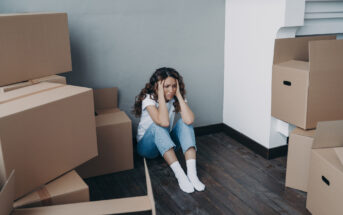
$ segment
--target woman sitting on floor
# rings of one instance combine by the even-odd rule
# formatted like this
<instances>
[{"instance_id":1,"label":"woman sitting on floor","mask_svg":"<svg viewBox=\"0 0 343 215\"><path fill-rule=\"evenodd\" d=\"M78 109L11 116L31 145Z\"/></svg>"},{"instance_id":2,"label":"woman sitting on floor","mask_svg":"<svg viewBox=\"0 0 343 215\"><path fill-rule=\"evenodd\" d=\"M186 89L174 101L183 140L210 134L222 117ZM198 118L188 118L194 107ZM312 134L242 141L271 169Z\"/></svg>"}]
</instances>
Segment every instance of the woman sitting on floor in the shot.
<instances>
[{"instance_id":1,"label":"woman sitting on floor","mask_svg":"<svg viewBox=\"0 0 343 215\"><path fill-rule=\"evenodd\" d=\"M185 88L182 77L175 69L163 67L156 70L151 77L150 80L136 97L133 113L140 118L137 135L137 150L140 155L147 158L156 158L161 154L173 171L178 181L181 190L187 193L194 193L194 188L199 191L203 191L206 187L198 178L196 168L196 147L194 131L192 124L194 120L194 115L189 107L185 98ZM187 169L187 176L178 161L174 151L181 147L185 156ZM180 113L181 117L173 128L173 124L175 113Z\"/></svg>"}]
</instances>

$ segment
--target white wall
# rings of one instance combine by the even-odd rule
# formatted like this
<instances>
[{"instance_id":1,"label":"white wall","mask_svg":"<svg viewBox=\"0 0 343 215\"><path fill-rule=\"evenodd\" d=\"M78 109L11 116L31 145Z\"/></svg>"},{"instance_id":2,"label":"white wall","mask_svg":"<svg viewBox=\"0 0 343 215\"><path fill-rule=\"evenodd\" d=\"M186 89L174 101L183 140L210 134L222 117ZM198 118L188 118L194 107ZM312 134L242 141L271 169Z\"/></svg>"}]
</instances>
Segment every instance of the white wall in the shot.
<instances>
[{"instance_id":1,"label":"white wall","mask_svg":"<svg viewBox=\"0 0 343 215\"><path fill-rule=\"evenodd\" d=\"M227 125L249 137L267 148L277 147L286 143L286 139L275 130L276 122L271 116L271 84L274 41L278 36L279 28L303 25L304 17L304 0L226 0L225 60L224 63L224 91L223 114L223 122ZM290 31L284 30L279 33L294 34L294 28L289 28Z\"/></svg>"}]
</instances>

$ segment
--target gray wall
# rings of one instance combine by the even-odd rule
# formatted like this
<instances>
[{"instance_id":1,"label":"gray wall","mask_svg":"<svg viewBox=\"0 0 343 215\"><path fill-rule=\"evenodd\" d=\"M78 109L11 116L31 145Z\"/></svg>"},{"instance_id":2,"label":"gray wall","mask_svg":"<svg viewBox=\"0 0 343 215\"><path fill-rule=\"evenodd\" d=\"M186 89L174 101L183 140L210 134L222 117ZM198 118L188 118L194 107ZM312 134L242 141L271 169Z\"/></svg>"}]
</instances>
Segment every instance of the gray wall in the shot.
<instances>
[{"instance_id":1,"label":"gray wall","mask_svg":"<svg viewBox=\"0 0 343 215\"><path fill-rule=\"evenodd\" d=\"M91 0L22 0L18 1L8 0L0 0L0 13L52 11L51 12L68 12L73 66L73 71L65 76L70 84L98 88L117 86L119 90L119 107L127 113L133 121L135 129L139 121L130 113L135 97L148 80L153 71L157 68L162 66L175 67L183 76L185 81L188 101L196 117L195 126L201 126L223 122L223 89L224 67L224 40L225 0L103 0L99 1Z\"/></svg>"}]
</instances>

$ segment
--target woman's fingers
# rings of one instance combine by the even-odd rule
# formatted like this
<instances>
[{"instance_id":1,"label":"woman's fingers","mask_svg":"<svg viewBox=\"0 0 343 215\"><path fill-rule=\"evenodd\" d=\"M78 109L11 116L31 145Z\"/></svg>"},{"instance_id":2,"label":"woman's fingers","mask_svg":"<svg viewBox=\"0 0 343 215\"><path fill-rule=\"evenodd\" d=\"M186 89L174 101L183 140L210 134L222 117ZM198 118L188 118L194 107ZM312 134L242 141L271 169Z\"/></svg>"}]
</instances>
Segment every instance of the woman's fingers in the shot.
<instances>
[{"instance_id":1,"label":"woman's fingers","mask_svg":"<svg viewBox=\"0 0 343 215\"><path fill-rule=\"evenodd\" d=\"M163 92L164 80L160 80L159 82L158 80L158 91L162 93Z\"/></svg>"},{"instance_id":2,"label":"woman's fingers","mask_svg":"<svg viewBox=\"0 0 343 215\"><path fill-rule=\"evenodd\" d=\"M176 91L177 95L181 93L180 92L179 81L177 80L176 79L177 87Z\"/></svg>"}]
</instances>

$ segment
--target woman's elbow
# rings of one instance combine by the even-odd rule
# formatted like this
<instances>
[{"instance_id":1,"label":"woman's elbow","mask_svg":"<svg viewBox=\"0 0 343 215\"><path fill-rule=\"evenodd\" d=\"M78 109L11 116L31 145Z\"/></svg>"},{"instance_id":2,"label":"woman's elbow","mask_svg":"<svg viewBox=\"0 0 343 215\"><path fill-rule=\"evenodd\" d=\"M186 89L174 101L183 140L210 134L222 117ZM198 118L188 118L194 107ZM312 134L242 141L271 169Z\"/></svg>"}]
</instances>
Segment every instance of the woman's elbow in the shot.
<instances>
[{"instance_id":1,"label":"woman's elbow","mask_svg":"<svg viewBox=\"0 0 343 215\"><path fill-rule=\"evenodd\" d=\"M158 124L162 127L166 127L165 128L169 127L169 122L161 122Z\"/></svg>"},{"instance_id":2,"label":"woman's elbow","mask_svg":"<svg viewBox=\"0 0 343 215\"><path fill-rule=\"evenodd\" d=\"M190 120L183 120L183 122L187 125L192 125L194 121L195 120L188 119Z\"/></svg>"}]
</instances>

